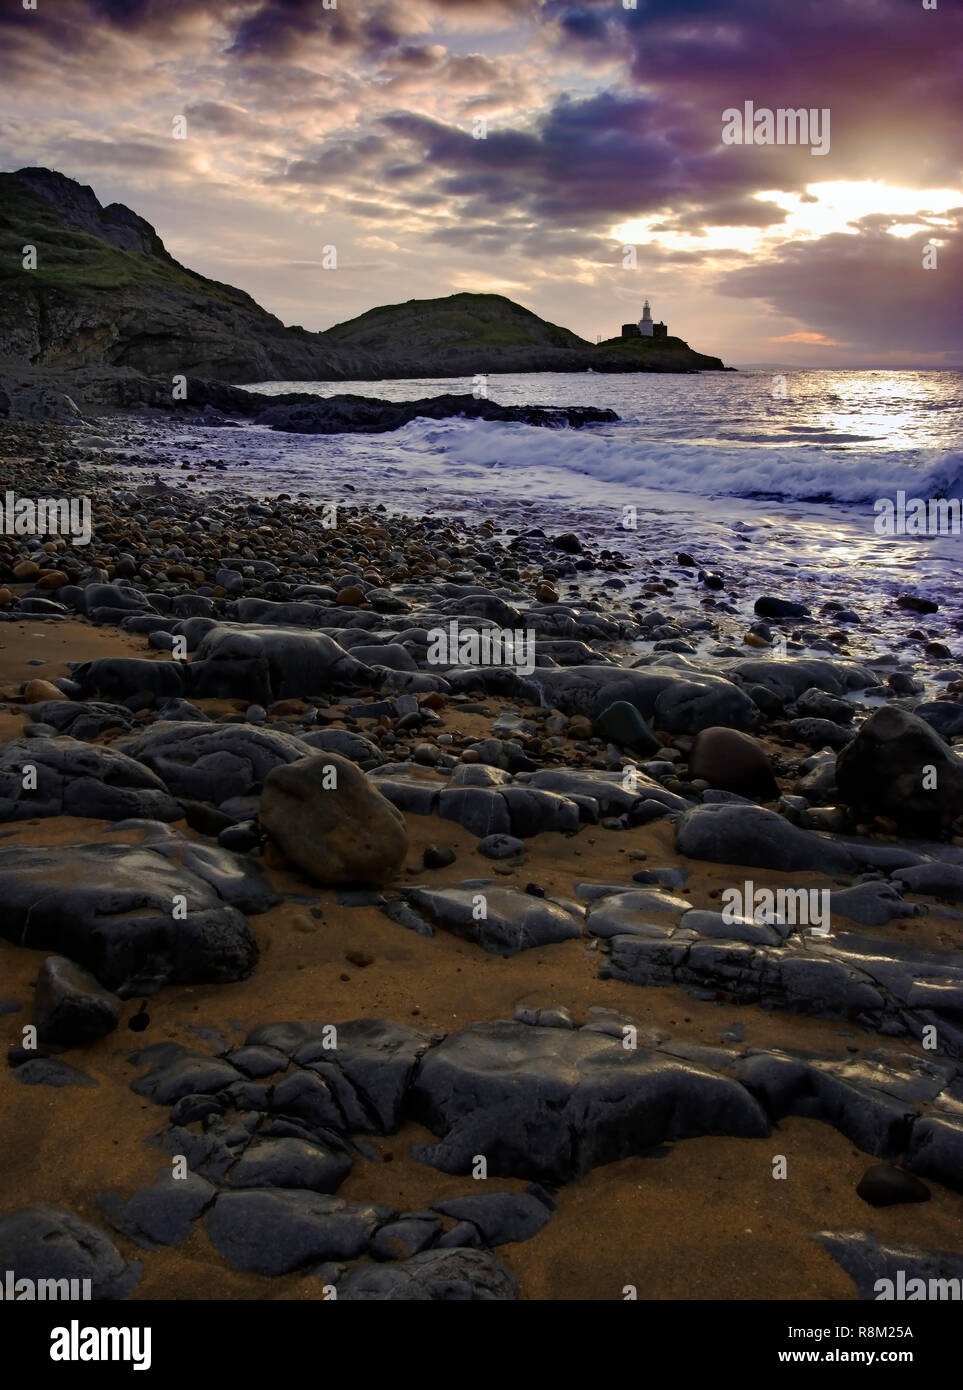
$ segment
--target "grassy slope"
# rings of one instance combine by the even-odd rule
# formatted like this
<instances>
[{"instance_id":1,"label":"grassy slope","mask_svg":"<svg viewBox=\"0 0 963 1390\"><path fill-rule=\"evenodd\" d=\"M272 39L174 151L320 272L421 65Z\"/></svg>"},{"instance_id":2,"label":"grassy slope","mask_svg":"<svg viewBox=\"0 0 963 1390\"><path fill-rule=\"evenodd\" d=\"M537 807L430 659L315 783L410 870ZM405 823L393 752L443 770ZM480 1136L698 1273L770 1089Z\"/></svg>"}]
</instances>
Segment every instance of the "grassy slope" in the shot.
<instances>
[{"instance_id":1,"label":"grassy slope","mask_svg":"<svg viewBox=\"0 0 963 1390\"><path fill-rule=\"evenodd\" d=\"M0 281L30 275L35 283L76 293L133 288L165 290L176 289L253 309L256 303L242 291L214 282L186 269L168 256L158 238L155 254L147 255L125 251L98 237L64 223L51 201L23 187L10 175L0 174ZM22 269L22 248L26 243L37 246L37 270L28 272Z\"/></svg>"},{"instance_id":2,"label":"grassy slope","mask_svg":"<svg viewBox=\"0 0 963 1390\"><path fill-rule=\"evenodd\" d=\"M381 306L329 329L322 336L326 340L378 352L390 351L392 339L416 352L423 347L432 349L451 346L486 348L515 347L585 348L589 345L574 333L543 320L533 313L503 296L488 294L459 294L431 300L411 300L401 304Z\"/></svg>"}]
</instances>

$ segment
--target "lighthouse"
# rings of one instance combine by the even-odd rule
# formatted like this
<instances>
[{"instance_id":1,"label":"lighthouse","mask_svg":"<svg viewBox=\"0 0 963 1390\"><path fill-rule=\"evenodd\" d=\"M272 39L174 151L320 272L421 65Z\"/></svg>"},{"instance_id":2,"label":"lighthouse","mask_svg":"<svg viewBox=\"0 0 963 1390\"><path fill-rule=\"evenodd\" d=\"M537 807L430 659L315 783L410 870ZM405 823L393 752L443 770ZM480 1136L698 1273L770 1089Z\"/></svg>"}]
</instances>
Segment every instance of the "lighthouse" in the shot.
<instances>
[{"instance_id":1,"label":"lighthouse","mask_svg":"<svg viewBox=\"0 0 963 1390\"><path fill-rule=\"evenodd\" d=\"M643 312L638 326L640 336L648 337L652 337L654 332L653 322L651 316L649 301L647 299L644 303Z\"/></svg>"}]
</instances>

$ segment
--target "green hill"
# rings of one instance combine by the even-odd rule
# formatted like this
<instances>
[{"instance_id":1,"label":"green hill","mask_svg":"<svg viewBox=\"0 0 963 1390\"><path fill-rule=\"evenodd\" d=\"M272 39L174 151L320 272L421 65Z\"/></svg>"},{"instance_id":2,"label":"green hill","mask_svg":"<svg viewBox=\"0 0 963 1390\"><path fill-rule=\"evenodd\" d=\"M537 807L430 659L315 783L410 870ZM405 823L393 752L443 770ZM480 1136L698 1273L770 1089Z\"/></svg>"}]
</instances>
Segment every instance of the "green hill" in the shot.
<instances>
[{"instance_id":1,"label":"green hill","mask_svg":"<svg viewBox=\"0 0 963 1390\"><path fill-rule=\"evenodd\" d=\"M28 168L0 175L0 356L24 366L57 369L101 368L136 371L149 376L184 375L220 381L381 379L468 376L501 372L682 371L723 368L721 361L692 352L681 340L626 342L618 339L596 346L501 295L465 293L374 308L321 334L285 326L244 291L207 278L176 262L150 224L122 204L101 205L91 189L51 169ZM36 269L23 267L24 246L36 247Z\"/></svg>"}]
</instances>

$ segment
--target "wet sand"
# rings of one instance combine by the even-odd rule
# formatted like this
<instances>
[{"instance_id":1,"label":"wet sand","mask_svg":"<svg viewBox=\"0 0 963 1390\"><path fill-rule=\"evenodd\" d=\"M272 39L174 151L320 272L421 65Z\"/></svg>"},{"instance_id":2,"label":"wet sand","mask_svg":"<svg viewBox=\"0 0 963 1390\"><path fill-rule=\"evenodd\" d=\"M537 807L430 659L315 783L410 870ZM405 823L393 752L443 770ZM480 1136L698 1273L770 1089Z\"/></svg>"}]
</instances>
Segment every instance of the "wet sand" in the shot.
<instances>
[{"instance_id":1,"label":"wet sand","mask_svg":"<svg viewBox=\"0 0 963 1390\"><path fill-rule=\"evenodd\" d=\"M330 1021L376 1016L452 1031L476 1020L511 1017L517 1004L564 1005L583 1023L592 1004L618 1009L664 1035L712 1045L735 1020L745 1028L744 1047L793 1047L845 1057L880 1049L925 1056L910 1038L886 1039L853 1025L692 998L679 987L643 988L597 977L598 954L581 938L502 959L443 932L428 940L397 926L374 907L339 908L335 892L269 864L265 870L276 888L317 899L311 906L287 902L250 921L262 955L254 977L232 985L167 987L146 1003L151 1025L136 1035L126 1027L141 1001L127 1000L118 1031L94 1044L71 1049L66 1059L98 1081L97 1089L26 1087L0 1070L0 1132L7 1136L0 1186L0 1212L42 1199L63 1203L99 1225L105 1222L92 1199L108 1187L130 1194L163 1172L166 1159L143 1141L166 1121L166 1110L130 1091L133 1071L123 1052L170 1040L212 1053L237 1043L254 1025L287 1019ZM875 1210L856 1196L855 1185L872 1160L827 1124L793 1117L764 1139L702 1138L679 1141L663 1154L610 1163L559 1189L555 1216L536 1237L497 1252L517 1274L523 1299L620 1300L629 1284L645 1299L854 1299L855 1285L812 1237L820 1229L865 1228L883 1239L948 1250L963 1248L963 1197L930 1181L931 1201ZM549 832L527 842L523 867L504 874L475 850L476 837L452 822L409 814L410 851L399 883L451 884L472 876L571 896L577 881L628 880L637 868L683 865L692 872L683 894L697 906L711 906L710 892L746 878L775 887L795 876L685 860L673 849L671 827L663 821L615 833L588 826L573 841ZM321 1280L297 1274L271 1280L232 1272L211 1248L201 1222L182 1246L150 1252L133 1298L322 1299ZM145 640L76 621L8 624L0 632L0 680L6 689L37 674L46 679L69 674L66 662L98 655L154 655ZM416 1161L409 1150L428 1133L409 1123L399 1134L373 1140L377 1163L359 1157L339 1196L384 1201L406 1210L478 1189L470 1177L451 1177ZM0 996L21 1006L0 1019L0 1037L13 1046L32 1017L33 986L43 955L0 940ZM107 822L61 817L9 823L2 831L4 845L72 843L104 839ZM933 914L888 926L918 944L963 949L961 923ZM487 734L489 718L445 709L445 729ZM449 844L456 862L437 872L416 867L429 843ZM0 742L20 734L22 713L0 715ZM772 1159L786 1156L788 1179L773 1179ZM345 959L349 951L374 958L362 969ZM219 1029L219 1045L189 1030ZM525 1188L521 1181L498 1178L499 1189ZM808 886L832 886L832 879L809 875ZM137 1248L118 1235L115 1242L130 1257ZM137 841L138 832L113 832L110 838ZM37 653L44 653L44 667L25 665ZM209 714L230 705L201 701Z\"/></svg>"}]
</instances>

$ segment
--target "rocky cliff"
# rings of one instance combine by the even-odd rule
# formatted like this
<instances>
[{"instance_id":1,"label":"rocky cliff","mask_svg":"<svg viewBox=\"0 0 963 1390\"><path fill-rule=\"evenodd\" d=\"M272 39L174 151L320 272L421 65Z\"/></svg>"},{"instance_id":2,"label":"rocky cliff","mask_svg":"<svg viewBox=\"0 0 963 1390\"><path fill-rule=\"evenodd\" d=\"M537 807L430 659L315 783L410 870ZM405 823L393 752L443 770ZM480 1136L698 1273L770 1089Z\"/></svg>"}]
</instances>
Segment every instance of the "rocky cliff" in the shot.
<instances>
[{"instance_id":1,"label":"rocky cliff","mask_svg":"<svg viewBox=\"0 0 963 1390\"><path fill-rule=\"evenodd\" d=\"M172 259L151 225L120 203L102 208L91 189L47 169L24 169L15 174L0 174L0 354L32 365L64 369L92 366L127 368L148 374L179 373L223 380L328 379L366 376L374 369L363 353L329 349L318 335L286 327L243 291L193 273ZM36 246L37 269L23 270L23 247Z\"/></svg>"},{"instance_id":2,"label":"rocky cliff","mask_svg":"<svg viewBox=\"0 0 963 1390\"><path fill-rule=\"evenodd\" d=\"M499 295L461 294L376 308L320 334L285 326L243 291L195 273L172 259L152 225L120 203L102 207L92 190L53 170L29 168L0 176L0 357L24 367L69 371L94 368L156 376L179 374L220 381L331 380L466 376L503 372L572 371L684 371L724 369L721 360L696 353L678 338L642 347L617 340L596 346ZM26 247L36 249L36 268L24 269Z\"/></svg>"}]
</instances>

